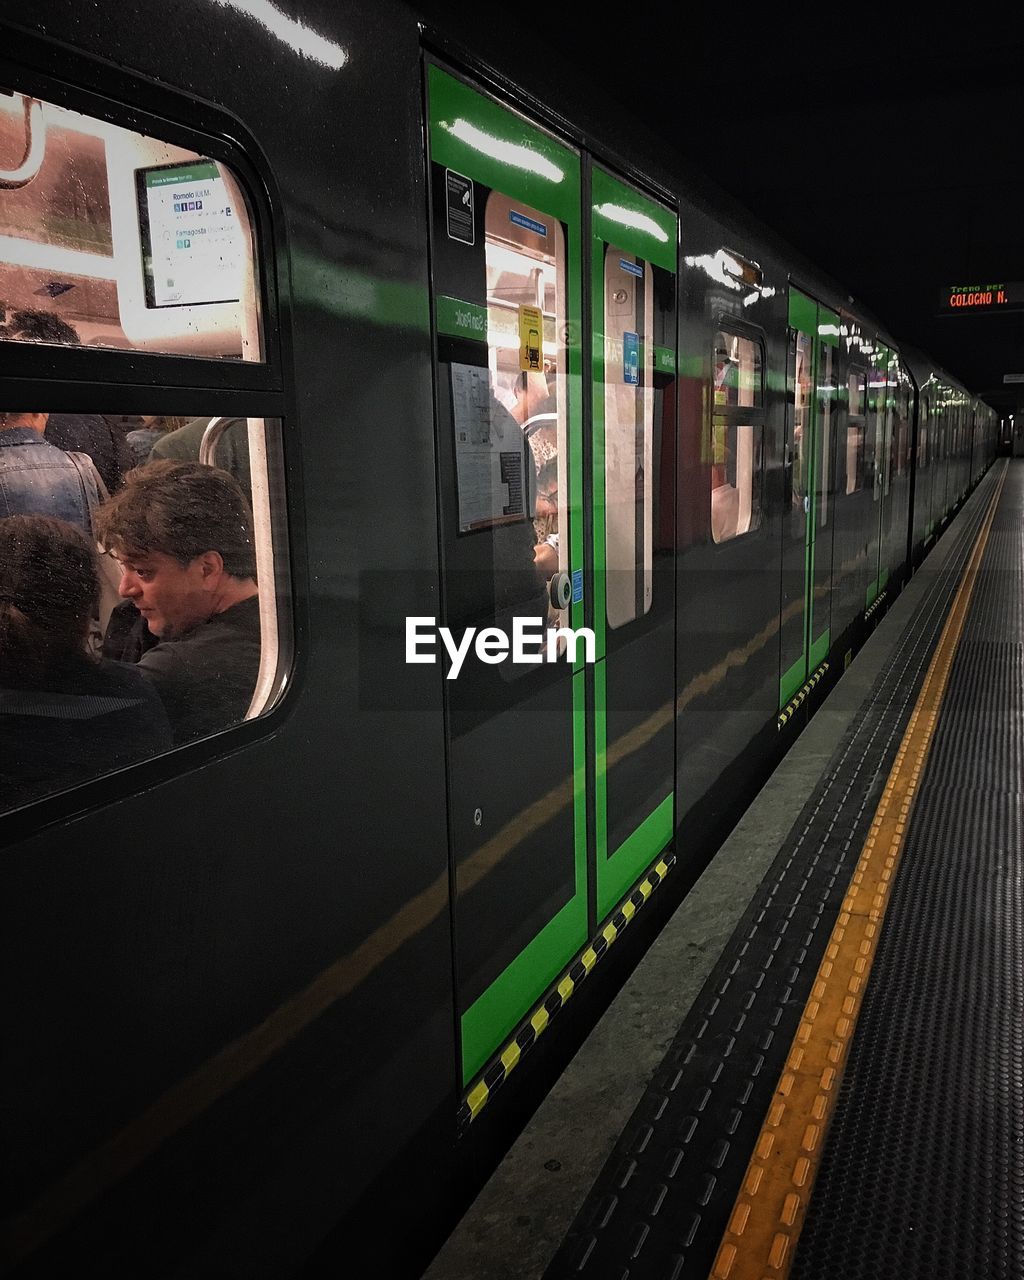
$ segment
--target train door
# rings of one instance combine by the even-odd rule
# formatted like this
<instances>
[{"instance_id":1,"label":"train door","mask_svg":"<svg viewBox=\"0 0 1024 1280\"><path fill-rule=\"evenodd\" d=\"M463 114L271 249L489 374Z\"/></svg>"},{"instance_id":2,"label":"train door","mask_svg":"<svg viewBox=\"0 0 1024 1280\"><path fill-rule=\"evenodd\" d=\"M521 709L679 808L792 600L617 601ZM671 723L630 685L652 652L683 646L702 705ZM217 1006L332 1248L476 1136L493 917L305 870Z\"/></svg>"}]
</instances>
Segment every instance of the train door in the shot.
<instances>
[{"instance_id":1,"label":"train door","mask_svg":"<svg viewBox=\"0 0 1024 1280\"><path fill-rule=\"evenodd\" d=\"M445 666L456 987L464 1083L476 1074L587 939L585 672L581 654L574 662L557 630L584 625L581 412L581 167L579 154L530 122L432 64L427 68L431 210L431 283L436 343L435 382L442 563L441 619L457 644L475 626L496 643L493 653L471 648L458 670L454 656ZM526 662L514 662L501 643L519 633Z\"/></svg>"},{"instance_id":2,"label":"train door","mask_svg":"<svg viewBox=\"0 0 1024 1280\"><path fill-rule=\"evenodd\" d=\"M673 829L674 732L674 637L673 496L675 425L675 295L677 220L673 213L596 166L592 169L592 537L591 617L596 639L596 662L593 668L596 921L603 920L670 840Z\"/></svg>"},{"instance_id":3,"label":"train door","mask_svg":"<svg viewBox=\"0 0 1024 1280\"><path fill-rule=\"evenodd\" d=\"M827 656L830 644L833 523L835 459L836 356L840 333L839 317L792 287L789 296L789 356L787 386L785 501L782 558L782 593L780 615L780 671L779 706L784 706Z\"/></svg>"},{"instance_id":4,"label":"train door","mask_svg":"<svg viewBox=\"0 0 1024 1280\"><path fill-rule=\"evenodd\" d=\"M882 346L878 346L872 359L869 387L869 410L873 443L874 471L873 493L875 508L873 519L873 540L869 553L869 581L865 596L865 608L870 607L887 585L889 574L887 554L893 516L891 495L893 426L894 354Z\"/></svg>"}]
</instances>

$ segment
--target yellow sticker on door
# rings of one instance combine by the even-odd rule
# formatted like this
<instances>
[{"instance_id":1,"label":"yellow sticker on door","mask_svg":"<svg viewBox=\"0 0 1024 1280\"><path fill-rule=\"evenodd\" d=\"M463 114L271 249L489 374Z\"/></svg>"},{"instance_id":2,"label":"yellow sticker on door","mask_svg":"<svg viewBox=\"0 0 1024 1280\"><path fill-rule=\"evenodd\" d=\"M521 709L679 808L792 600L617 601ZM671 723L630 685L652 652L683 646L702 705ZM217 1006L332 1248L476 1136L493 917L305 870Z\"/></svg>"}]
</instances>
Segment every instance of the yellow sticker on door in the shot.
<instances>
[{"instance_id":1,"label":"yellow sticker on door","mask_svg":"<svg viewBox=\"0 0 1024 1280\"><path fill-rule=\"evenodd\" d=\"M518 309L519 321L519 366L521 371L543 371L542 352L543 319L541 310L536 307L520 305Z\"/></svg>"}]
</instances>

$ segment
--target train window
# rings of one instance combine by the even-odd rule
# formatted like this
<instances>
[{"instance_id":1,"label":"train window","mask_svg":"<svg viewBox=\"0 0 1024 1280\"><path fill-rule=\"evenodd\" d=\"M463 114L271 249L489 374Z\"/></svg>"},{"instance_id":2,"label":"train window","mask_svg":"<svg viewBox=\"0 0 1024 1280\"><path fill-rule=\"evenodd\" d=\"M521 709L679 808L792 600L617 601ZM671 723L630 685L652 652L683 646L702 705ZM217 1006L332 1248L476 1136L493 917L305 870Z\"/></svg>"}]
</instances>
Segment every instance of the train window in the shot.
<instances>
[{"instance_id":1,"label":"train window","mask_svg":"<svg viewBox=\"0 0 1024 1280\"><path fill-rule=\"evenodd\" d=\"M887 367L885 364L872 370L870 386L875 395L868 402L873 411L870 420L874 425L873 442L873 453L875 465L874 480L874 493L876 500L890 492L892 421L891 382Z\"/></svg>"},{"instance_id":2,"label":"train window","mask_svg":"<svg viewBox=\"0 0 1024 1280\"><path fill-rule=\"evenodd\" d=\"M909 402L909 391L906 385L902 384L896 392L896 472L901 476L906 474L909 469L911 430Z\"/></svg>"},{"instance_id":3,"label":"train window","mask_svg":"<svg viewBox=\"0 0 1024 1280\"><path fill-rule=\"evenodd\" d=\"M810 335L798 330L791 330L790 363L792 428L788 460L790 495L789 509L792 522L792 535L797 538L803 535L806 524L806 500L809 490L809 471L811 443L810 423L812 380L813 340Z\"/></svg>"},{"instance_id":4,"label":"train window","mask_svg":"<svg viewBox=\"0 0 1024 1280\"><path fill-rule=\"evenodd\" d=\"M929 464L929 398L922 394L919 401L919 421L917 455L917 467L922 470Z\"/></svg>"},{"instance_id":5,"label":"train window","mask_svg":"<svg viewBox=\"0 0 1024 1280\"><path fill-rule=\"evenodd\" d=\"M761 408L763 401L762 351L759 343L732 332L719 331L716 336L714 356L714 404L716 410L727 408Z\"/></svg>"},{"instance_id":6,"label":"train window","mask_svg":"<svg viewBox=\"0 0 1024 1280\"><path fill-rule=\"evenodd\" d=\"M488 368L492 396L519 423L525 442L529 514L534 526L534 561L545 579L569 567L567 504L567 411L565 373L559 358L565 323L565 235L561 224L498 191L489 192L485 209L485 232ZM460 503L464 495L463 450L458 454ZM551 624L563 626L566 614L551 610ZM462 520L459 531L466 532L473 527Z\"/></svg>"},{"instance_id":7,"label":"train window","mask_svg":"<svg viewBox=\"0 0 1024 1280\"><path fill-rule=\"evenodd\" d=\"M867 385L867 376L864 370L855 367L849 370L847 388L848 392L846 454L846 493L851 493L863 488L865 484L865 440Z\"/></svg>"},{"instance_id":8,"label":"train window","mask_svg":"<svg viewBox=\"0 0 1024 1280\"><path fill-rule=\"evenodd\" d=\"M278 423L261 419L200 418L186 422L152 416L0 412L0 798L0 809L8 810L254 718L269 709L281 692L290 654L287 565Z\"/></svg>"},{"instance_id":9,"label":"train window","mask_svg":"<svg viewBox=\"0 0 1024 1280\"><path fill-rule=\"evenodd\" d=\"M654 302L652 266L628 251L605 245L604 315L605 357L604 363L606 615L610 627L620 627L649 611L652 605L654 425Z\"/></svg>"},{"instance_id":10,"label":"train window","mask_svg":"<svg viewBox=\"0 0 1024 1280\"><path fill-rule=\"evenodd\" d=\"M721 543L754 530L761 524L761 487L763 444L764 364L761 344L752 338L722 327L716 334L713 353L714 399L711 427L710 467L711 527L713 541Z\"/></svg>"},{"instance_id":11,"label":"train window","mask_svg":"<svg viewBox=\"0 0 1024 1280\"><path fill-rule=\"evenodd\" d=\"M255 236L246 196L235 173L224 163L133 130L25 95L0 93L0 152L5 168L18 167L0 205L0 336L9 340L82 345L245 360L261 360Z\"/></svg>"},{"instance_id":12,"label":"train window","mask_svg":"<svg viewBox=\"0 0 1024 1280\"><path fill-rule=\"evenodd\" d=\"M835 394L833 382L833 347L823 343L820 349L820 363L817 389L818 399L820 464L818 494L819 500L819 527L827 526L830 494L831 430L832 410Z\"/></svg>"}]
</instances>

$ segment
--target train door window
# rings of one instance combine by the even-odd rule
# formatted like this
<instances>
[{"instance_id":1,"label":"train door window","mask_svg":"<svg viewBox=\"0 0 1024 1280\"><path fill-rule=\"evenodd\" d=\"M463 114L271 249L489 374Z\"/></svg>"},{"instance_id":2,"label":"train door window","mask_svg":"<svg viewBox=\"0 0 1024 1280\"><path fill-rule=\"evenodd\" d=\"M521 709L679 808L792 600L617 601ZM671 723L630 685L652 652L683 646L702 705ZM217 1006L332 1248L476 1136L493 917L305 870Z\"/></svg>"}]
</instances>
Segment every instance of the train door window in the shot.
<instances>
[{"instance_id":1,"label":"train door window","mask_svg":"<svg viewBox=\"0 0 1024 1280\"><path fill-rule=\"evenodd\" d=\"M852 367L848 375L847 429L846 438L846 492L851 493L863 488L865 484L865 454L867 379L866 371L858 367Z\"/></svg>"},{"instance_id":2,"label":"train door window","mask_svg":"<svg viewBox=\"0 0 1024 1280\"><path fill-rule=\"evenodd\" d=\"M488 369L493 398L506 409L521 429L525 450L527 498L534 531L535 562L546 579L569 568L568 519L566 372L560 359L565 321L565 236L561 224L498 191L490 191L485 208L485 238ZM461 533L476 527L465 505L469 452L458 450ZM564 625L565 610L551 616L551 622ZM496 475L492 482L506 492L503 477Z\"/></svg>"},{"instance_id":3,"label":"train door window","mask_svg":"<svg viewBox=\"0 0 1024 1280\"><path fill-rule=\"evenodd\" d=\"M810 423L813 370L813 340L810 334L797 330L790 330L790 363L792 428L789 463L791 478L791 499L789 507L793 524L792 537L804 537L806 526L807 498L812 478L809 474L812 446Z\"/></svg>"},{"instance_id":4,"label":"train door window","mask_svg":"<svg viewBox=\"0 0 1024 1280\"><path fill-rule=\"evenodd\" d=\"M605 353L604 374L604 412L606 613L609 626L617 628L650 611L652 601L654 429L654 302L652 265L617 247L605 245L604 316Z\"/></svg>"},{"instance_id":5,"label":"train door window","mask_svg":"<svg viewBox=\"0 0 1024 1280\"><path fill-rule=\"evenodd\" d=\"M929 460L929 398L923 394L919 397L919 423L917 449L917 467L922 470L928 466Z\"/></svg>"},{"instance_id":6,"label":"train door window","mask_svg":"<svg viewBox=\"0 0 1024 1280\"><path fill-rule=\"evenodd\" d=\"M827 526L830 494L831 429L832 421L832 408L835 396L835 388L833 382L833 346L823 342L820 348L820 364L817 389L818 398L820 459L819 489L819 527Z\"/></svg>"},{"instance_id":7,"label":"train door window","mask_svg":"<svg viewBox=\"0 0 1024 1280\"><path fill-rule=\"evenodd\" d=\"M891 361L879 370L878 379L882 384L879 391L879 440L882 494L888 495L890 491L893 466L894 446L894 382Z\"/></svg>"},{"instance_id":8,"label":"train door window","mask_svg":"<svg viewBox=\"0 0 1024 1280\"><path fill-rule=\"evenodd\" d=\"M764 413L764 362L761 341L723 326L716 334L713 355L714 398L711 427L710 468L711 527L713 540L719 544L760 527Z\"/></svg>"},{"instance_id":9,"label":"train door window","mask_svg":"<svg viewBox=\"0 0 1024 1280\"><path fill-rule=\"evenodd\" d=\"M901 382L896 394L896 470L898 475L903 476L909 471L911 429L909 406L909 389L905 382Z\"/></svg>"},{"instance_id":10,"label":"train door window","mask_svg":"<svg viewBox=\"0 0 1024 1280\"><path fill-rule=\"evenodd\" d=\"M272 706L283 689L290 664L289 587L278 391L273 376L259 381L269 402L262 416L225 417L231 372L212 377L208 359L235 360L241 386L243 362L264 359L258 291L258 246L251 203L230 165L145 134L15 93L0 96L0 158L19 167L0 201L0 345L40 344L83 347L72 362L55 348L47 383L29 373L22 396L36 412L15 412L7 399L0 408L0 811L16 808L255 718ZM117 351L159 353L178 396L209 404L208 417L167 417L159 384L138 392L137 413L124 414L125 384L140 382L139 363ZM47 412L47 388L62 383L60 411ZM117 414L104 413L105 386L116 391ZM81 412L65 412L73 387L81 388Z\"/></svg>"},{"instance_id":11,"label":"train door window","mask_svg":"<svg viewBox=\"0 0 1024 1280\"><path fill-rule=\"evenodd\" d=\"M867 469L872 481L873 500L877 503L881 498L884 468L884 430L886 382L884 373L874 366L869 371L868 390L866 408L865 450Z\"/></svg>"},{"instance_id":12,"label":"train door window","mask_svg":"<svg viewBox=\"0 0 1024 1280\"><path fill-rule=\"evenodd\" d=\"M26 154L17 176L8 183L0 203L0 295L9 339L260 361L261 339L255 268L258 258L249 203L239 180L227 164L154 137L26 95L0 93L0 156Z\"/></svg>"}]
</instances>

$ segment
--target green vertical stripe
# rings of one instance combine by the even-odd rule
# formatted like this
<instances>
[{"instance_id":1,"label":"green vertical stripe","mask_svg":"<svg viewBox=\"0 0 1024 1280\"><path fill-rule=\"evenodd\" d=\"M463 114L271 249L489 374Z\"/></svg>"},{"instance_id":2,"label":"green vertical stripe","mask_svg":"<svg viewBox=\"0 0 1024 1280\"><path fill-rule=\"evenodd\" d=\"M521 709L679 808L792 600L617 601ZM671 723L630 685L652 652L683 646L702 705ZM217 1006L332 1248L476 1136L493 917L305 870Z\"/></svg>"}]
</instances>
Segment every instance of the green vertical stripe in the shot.
<instances>
[{"instance_id":1,"label":"green vertical stripe","mask_svg":"<svg viewBox=\"0 0 1024 1280\"><path fill-rule=\"evenodd\" d=\"M789 326L813 337L817 331L817 304L798 290L791 286L789 292Z\"/></svg>"},{"instance_id":2,"label":"green vertical stripe","mask_svg":"<svg viewBox=\"0 0 1024 1280\"><path fill-rule=\"evenodd\" d=\"M675 274L677 246L677 222L675 214L595 166L592 170L593 224L594 239L604 241Z\"/></svg>"}]
</instances>

